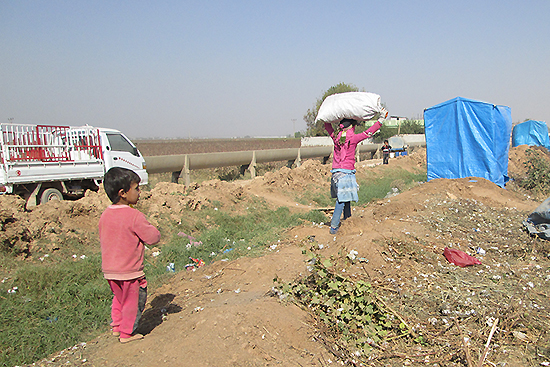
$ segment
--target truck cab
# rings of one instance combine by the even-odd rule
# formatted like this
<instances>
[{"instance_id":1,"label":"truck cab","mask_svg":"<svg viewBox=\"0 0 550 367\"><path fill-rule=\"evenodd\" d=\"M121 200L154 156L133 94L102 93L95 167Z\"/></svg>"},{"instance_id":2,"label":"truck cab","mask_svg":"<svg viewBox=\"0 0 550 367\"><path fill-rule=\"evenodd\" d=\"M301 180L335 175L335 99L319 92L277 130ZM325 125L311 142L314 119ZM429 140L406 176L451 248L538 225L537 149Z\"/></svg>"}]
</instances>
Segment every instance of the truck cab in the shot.
<instances>
[{"instance_id":1,"label":"truck cab","mask_svg":"<svg viewBox=\"0 0 550 367\"><path fill-rule=\"evenodd\" d=\"M144 185L148 183L148 174L147 174L145 161L138 149L124 134L117 130L104 128L99 128L99 131L103 156L105 164L105 172L112 167L120 167L130 169L138 174L141 180L140 185Z\"/></svg>"}]
</instances>

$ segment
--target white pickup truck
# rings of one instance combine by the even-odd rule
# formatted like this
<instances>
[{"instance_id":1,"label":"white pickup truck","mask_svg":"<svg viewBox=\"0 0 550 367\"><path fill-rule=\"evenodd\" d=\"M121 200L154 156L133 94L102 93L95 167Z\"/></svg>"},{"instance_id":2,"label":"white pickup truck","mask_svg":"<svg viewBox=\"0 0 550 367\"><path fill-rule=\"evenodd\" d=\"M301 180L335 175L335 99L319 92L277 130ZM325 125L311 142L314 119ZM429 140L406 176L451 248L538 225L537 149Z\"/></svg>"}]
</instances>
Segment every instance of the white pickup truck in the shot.
<instances>
[{"instance_id":1,"label":"white pickup truck","mask_svg":"<svg viewBox=\"0 0 550 367\"><path fill-rule=\"evenodd\" d=\"M27 208L52 200L61 200L65 197L81 197L87 189L96 190L106 171L114 166L127 168L136 172L141 178L141 184L148 184L148 178L145 161L135 145L119 131L111 129L83 126L79 127L17 124L0 124L0 194L17 194L27 200Z\"/></svg>"}]
</instances>

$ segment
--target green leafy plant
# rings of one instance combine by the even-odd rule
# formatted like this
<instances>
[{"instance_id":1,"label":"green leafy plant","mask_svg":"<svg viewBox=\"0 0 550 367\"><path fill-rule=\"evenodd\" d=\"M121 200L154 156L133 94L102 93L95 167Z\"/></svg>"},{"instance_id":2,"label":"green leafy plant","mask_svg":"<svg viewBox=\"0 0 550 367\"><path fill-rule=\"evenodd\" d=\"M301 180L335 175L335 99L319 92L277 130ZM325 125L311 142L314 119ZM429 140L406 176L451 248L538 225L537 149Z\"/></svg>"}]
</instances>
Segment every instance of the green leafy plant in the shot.
<instances>
[{"instance_id":1,"label":"green leafy plant","mask_svg":"<svg viewBox=\"0 0 550 367\"><path fill-rule=\"evenodd\" d=\"M308 268L311 274L289 283L281 283L279 279L275 279L277 284L275 288L281 298L289 298L294 302L300 305L312 313L317 321L321 323L327 337L333 339L344 348L353 351L355 357L368 354L373 346L377 345L392 331L400 335L408 333L406 328L399 329L399 321L381 307L368 282L361 280L354 281L339 274L332 270L333 264L329 259L322 259L313 252L309 252Z\"/></svg>"}]
</instances>

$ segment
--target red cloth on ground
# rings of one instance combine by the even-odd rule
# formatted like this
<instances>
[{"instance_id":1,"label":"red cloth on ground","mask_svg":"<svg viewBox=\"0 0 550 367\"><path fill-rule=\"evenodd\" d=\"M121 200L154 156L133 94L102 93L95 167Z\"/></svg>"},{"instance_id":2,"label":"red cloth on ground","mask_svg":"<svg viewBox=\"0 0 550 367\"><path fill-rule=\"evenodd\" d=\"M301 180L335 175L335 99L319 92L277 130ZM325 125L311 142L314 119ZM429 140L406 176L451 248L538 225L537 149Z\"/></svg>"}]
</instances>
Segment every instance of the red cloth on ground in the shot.
<instances>
[{"instance_id":1,"label":"red cloth on ground","mask_svg":"<svg viewBox=\"0 0 550 367\"><path fill-rule=\"evenodd\" d=\"M457 249L445 248L444 251L444 255L449 262L461 267L470 266L468 265L482 264L478 259L467 254Z\"/></svg>"}]
</instances>

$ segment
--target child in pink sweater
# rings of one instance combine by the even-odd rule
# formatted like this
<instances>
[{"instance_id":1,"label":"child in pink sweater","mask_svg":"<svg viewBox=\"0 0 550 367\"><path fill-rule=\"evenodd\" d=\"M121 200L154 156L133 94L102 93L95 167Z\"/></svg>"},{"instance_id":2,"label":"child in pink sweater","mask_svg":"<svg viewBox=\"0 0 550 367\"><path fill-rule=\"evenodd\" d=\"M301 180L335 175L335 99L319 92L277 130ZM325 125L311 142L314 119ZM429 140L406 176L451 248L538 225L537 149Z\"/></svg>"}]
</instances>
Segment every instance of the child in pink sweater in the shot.
<instances>
[{"instance_id":1,"label":"child in pink sweater","mask_svg":"<svg viewBox=\"0 0 550 367\"><path fill-rule=\"evenodd\" d=\"M340 219L343 212L343 219L348 219L351 215L351 200L358 202L358 187L355 176L355 160L357 145L362 141L372 136L381 126L383 120L387 115L387 111L383 110L383 114L377 122L363 133L355 134L355 127L358 121L350 119L342 119L338 125L339 129L336 132L330 123L324 123L325 128L332 139L334 144L331 185L331 196L336 199L335 209L331 220L330 231L331 234L336 234L340 225Z\"/></svg>"},{"instance_id":2,"label":"child in pink sweater","mask_svg":"<svg viewBox=\"0 0 550 367\"><path fill-rule=\"evenodd\" d=\"M102 270L114 295L111 313L113 335L118 336L121 343L125 343L143 338L142 334L137 334L136 330L144 308L147 296L147 283L144 272L144 244L152 245L160 241L160 233L154 226L150 224L142 213L130 206L138 202L140 194L139 186L140 178L136 173L128 169L113 166L105 175L103 183L105 191L112 203L102 214L99 223L99 233L102 256Z\"/></svg>"}]
</instances>

